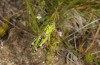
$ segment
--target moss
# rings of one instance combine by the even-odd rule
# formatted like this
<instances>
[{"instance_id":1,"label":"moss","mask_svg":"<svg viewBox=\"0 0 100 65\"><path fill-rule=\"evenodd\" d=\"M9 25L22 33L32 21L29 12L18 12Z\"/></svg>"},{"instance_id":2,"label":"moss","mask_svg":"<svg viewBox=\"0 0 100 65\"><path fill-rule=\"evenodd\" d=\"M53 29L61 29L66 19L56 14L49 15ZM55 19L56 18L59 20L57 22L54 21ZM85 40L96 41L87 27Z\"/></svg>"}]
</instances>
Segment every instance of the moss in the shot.
<instances>
[{"instance_id":1,"label":"moss","mask_svg":"<svg viewBox=\"0 0 100 65\"><path fill-rule=\"evenodd\" d=\"M92 54L88 53L87 53L84 60L85 60L86 63L90 63L93 62L94 58L94 56Z\"/></svg>"}]
</instances>

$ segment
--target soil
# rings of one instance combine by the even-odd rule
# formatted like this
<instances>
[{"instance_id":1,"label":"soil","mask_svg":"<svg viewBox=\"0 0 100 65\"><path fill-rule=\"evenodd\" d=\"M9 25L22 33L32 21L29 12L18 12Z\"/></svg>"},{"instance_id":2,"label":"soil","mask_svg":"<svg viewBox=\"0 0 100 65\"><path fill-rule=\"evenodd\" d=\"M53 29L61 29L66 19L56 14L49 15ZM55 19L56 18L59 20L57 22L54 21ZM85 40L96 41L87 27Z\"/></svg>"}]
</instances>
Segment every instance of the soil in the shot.
<instances>
[{"instance_id":1,"label":"soil","mask_svg":"<svg viewBox=\"0 0 100 65\"><path fill-rule=\"evenodd\" d=\"M31 64L32 62L31 47L30 49L31 43L33 38L30 38L32 37L26 34L21 33L20 31L15 29L16 28L12 28L9 33L11 34L9 35L7 40L6 41L2 41L1 43L2 45L0 51L0 65L27 65L27 63L30 65L30 64L32 65L34 64L32 64Z\"/></svg>"},{"instance_id":2,"label":"soil","mask_svg":"<svg viewBox=\"0 0 100 65\"><path fill-rule=\"evenodd\" d=\"M35 38L30 35L25 33L24 33L21 31L15 28L11 28L13 29L10 29L9 35L7 40L1 42L0 53L0 65L46 65L46 53L44 49L43 48L43 47L40 48L36 51L38 52L33 53L31 44L34 39ZM66 63L66 59L65 58L66 54L68 51L66 49L62 48L57 51L58 52L53 59L54 60L50 60L54 62L54 65L75 65L75 63L69 60L67 62L69 63Z\"/></svg>"}]
</instances>

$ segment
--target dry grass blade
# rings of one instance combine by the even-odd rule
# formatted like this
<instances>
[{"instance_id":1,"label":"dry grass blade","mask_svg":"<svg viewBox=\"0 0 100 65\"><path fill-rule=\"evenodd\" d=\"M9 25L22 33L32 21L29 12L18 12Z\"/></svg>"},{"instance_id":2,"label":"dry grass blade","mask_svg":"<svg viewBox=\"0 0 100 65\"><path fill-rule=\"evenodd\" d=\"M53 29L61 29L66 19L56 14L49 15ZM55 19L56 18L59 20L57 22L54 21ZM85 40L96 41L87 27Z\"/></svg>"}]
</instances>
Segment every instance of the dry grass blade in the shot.
<instances>
[{"instance_id":1,"label":"dry grass blade","mask_svg":"<svg viewBox=\"0 0 100 65\"><path fill-rule=\"evenodd\" d=\"M78 32L83 29L87 27L92 24L100 21L100 19L96 19L98 20L95 20L88 24L84 26L75 32L64 38L65 39L70 37Z\"/></svg>"},{"instance_id":2,"label":"dry grass blade","mask_svg":"<svg viewBox=\"0 0 100 65\"><path fill-rule=\"evenodd\" d=\"M100 24L97 30L95 36L94 34L94 38L92 42L88 48L87 48L85 52L89 52L87 51L90 50L93 46L97 37L99 34L100 28Z\"/></svg>"}]
</instances>

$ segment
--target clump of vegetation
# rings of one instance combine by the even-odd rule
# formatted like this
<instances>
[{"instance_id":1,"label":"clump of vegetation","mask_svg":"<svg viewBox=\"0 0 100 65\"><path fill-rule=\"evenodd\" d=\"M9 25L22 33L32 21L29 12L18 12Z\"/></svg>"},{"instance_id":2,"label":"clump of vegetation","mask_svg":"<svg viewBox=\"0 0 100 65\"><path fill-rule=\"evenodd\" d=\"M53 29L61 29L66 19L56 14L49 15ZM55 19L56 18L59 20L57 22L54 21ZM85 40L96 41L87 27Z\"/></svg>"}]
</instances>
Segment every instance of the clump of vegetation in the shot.
<instances>
[{"instance_id":1,"label":"clump of vegetation","mask_svg":"<svg viewBox=\"0 0 100 65\"><path fill-rule=\"evenodd\" d=\"M93 46L95 42L99 35L100 29L99 25L97 24L100 16L99 17L100 12L99 14L100 9L99 4L100 4L99 1L93 0L71 0L73 1L65 0L39 0L31 1L25 0L27 6L28 12L29 21L28 24L30 29L31 27L31 33L35 36L35 40L32 43L33 47L33 51L37 50L39 46L40 47L44 45L47 45L47 60L48 60L47 64L54 63L49 61L52 60L55 54L54 54L56 49L58 48L57 44L60 43L64 44L64 46L70 50L74 50L76 53L76 55L79 54L82 56L84 55L80 54L89 51ZM94 58L91 54L86 54L84 60L88 63L92 62ZM89 39L89 38L93 38L92 40L92 44L91 42ZM34 3L30 3L30 1L32 2ZM94 35L95 33L95 36L91 36ZM91 26L95 25L94 26L94 27ZM98 29L97 30L97 31L94 30ZM67 42L66 40L67 38ZM89 44L90 42L91 44ZM71 44L68 44L69 43Z\"/></svg>"},{"instance_id":2,"label":"clump of vegetation","mask_svg":"<svg viewBox=\"0 0 100 65\"><path fill-rule=\"evenodd\" d=\"M92 56L89 52L87 55L86 53L85 60L88 64L89 63L93 62L94 56L93 58L93 54Z\"/></svg>"}]
</instances>

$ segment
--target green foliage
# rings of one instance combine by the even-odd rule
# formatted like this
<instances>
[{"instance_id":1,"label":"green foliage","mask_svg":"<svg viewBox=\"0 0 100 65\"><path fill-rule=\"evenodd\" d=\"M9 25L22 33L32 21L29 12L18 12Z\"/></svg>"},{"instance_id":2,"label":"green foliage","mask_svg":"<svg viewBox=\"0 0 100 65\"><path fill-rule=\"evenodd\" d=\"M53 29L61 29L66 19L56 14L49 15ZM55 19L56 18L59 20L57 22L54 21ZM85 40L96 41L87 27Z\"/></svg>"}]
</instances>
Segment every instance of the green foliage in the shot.
<instances>
[{"instance_id":1,"label":"green foliage","mask_svg":"<svg viewBox=\"0 0 100 65\"><path fill-rule=\"evenodd\" d=\"M87 53L85 57L85 62L89 63L93 62L94 58L94 56L92 55L93 54Z\"/></svg>"},{"instance_id":2,"label":"green foliage","mask_svg":"<svg viewBox=\"0 0 100 65\"><path fill-rule=\"evenodd\" d=\"M53 62L54 61L52 61L55 55L55 52L58 48L58 44L60 43L60 39L55 31L54 30L51 34L47 43L48 43L48 47L46 55L46 60L47 60L46 64L48 65L52 65L51 64L53 65Z\"/></svg>"},{"instance_id":3,"label":"green foliage","mask_svg":"<svg viewBox=\"0 0 100 65\"><path fill-rule=\"evenodd\" d=\"M72 1L68 0L34 0L33 3L29 2L33 0L25 0L27 6L28 12L29 21L28 22L29 28L31 28L32 33L35 37L34 41L32 43L33 47L33 51L38 49L38 47L40 47L44 45L45 44L47 45L48 49L46 50L47 52L47 61L48 59L47 65L51 63L52 64L51 60L52 60L55 54L54 53L58 46L56 45L59 43L63 43L65 47L66 48L71 49L73 45L67 43L66 38L72 31L70 31L66 28L63 28L63 26L65 23L70 21L71 18L72 20L72 14L70 18L70 14L68 17L68 13L74 12L70 10L74 8L75 10L81 12L78 14L80 14L85 18L87 22L84 24L89 24L93 19L93 18L96 14L96 17L97 15L99 19L100 16L99 15L100 13L96 13L100 11L96 9L99 9L99 5L95 3L90 1L91 0L70 0ZM94 58L89 52L85 57L85 61L88 63L92 62ZM59 30L63 33L63 36L61 37L60 38L57 32L59 32ZM40 14L41 16L41 18L39 19L37 19L37 14ZM88 13L88 16L86 17L82 15L87 15ZM86 28L85 31L83 31L84 34L87 30ZM93 16L93 17L91 16L90 16L92 12ZM95 11L93 11L93 9L97 10ZM72 23L73 26L73 23L71 22L75 22L74 21L70 22ZM77 39L78 38L76 38L75 43ZM83 8L82 9L82 10L79 9ZM91 17L88 17L89 16Z\"/></svg>"},{"instance_id":4,"label":"green foliage","mask_svg":"<svg viewBox=\"0 0 100 65\"><path fill-rule=\"evenodd\" d=\"M55 28L55 21L56 23L55 19L56 21L56 15L57 11L55 9L55 12L50 16L51 15L47 15L47 17L45 17L41 20L40 18L40 21L36 19L36 17L33 10L32 11L33 7L29 1L27 0L26 1L27 7L29 11L29 23L28 24L33 32L31 33L34 34L36 36L34 41L32 42L33 46L33 50L36 50L37 48L37 47L41 46L49 40L49 37ZM41 2L43 3L39 3L43 6L41 7L44 8L46 4L44 3L47 1L42 0ZM39 23L43 23L42 24L38 25ZM45 22L44 19L47 19ZM38 2L38 1L37 0L37 2ZM53 1L52 0L52 2L53 2ZM35 5L34 4L34 6L35 6ZM43 22L42 21L43 19Z\"/></svg>"},{"instance_id":5,"label":"green foliage","mask_svg":"<svg viewBox=\"0 0 100 65\"><path fill-rule=\"evenodd\" d=\"M96 65L100 65L100 61L98 61L97 60Z\"/></svg>"},{"instance_id":6,"label":"green foliage","mask_svg":"<svg viewBox=\"0 0 100 65\"><path fill-rule=\"evenodd\" d=\"M36 17L32 9L30 2L27 0L25 0L27 7L29 11L29 25L33 32L33 34L36 34L37 35L39 31L38 21L37 23L36 18Z\"/></svg>"},{"instance_id":7,"label":"green foliage","mask_svg":"<svg viewBox=\"0 0 100 65\"><path fill-rule=\"evenodd\" d=\"M0 21L0 37L3 37L6 33L6 32L9 28L10 27L8 23L6 22L1 23Z\"/></svg>"}]
</instances>

